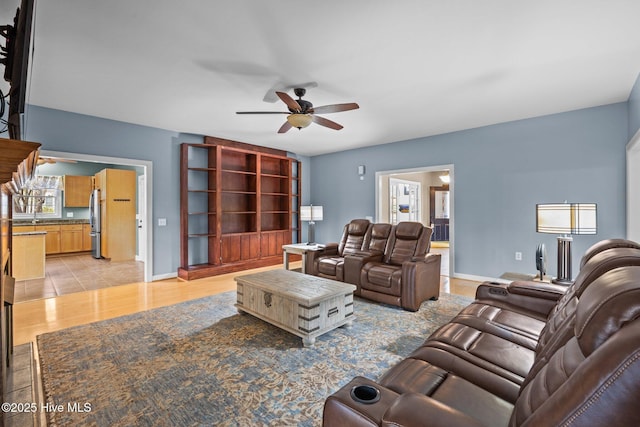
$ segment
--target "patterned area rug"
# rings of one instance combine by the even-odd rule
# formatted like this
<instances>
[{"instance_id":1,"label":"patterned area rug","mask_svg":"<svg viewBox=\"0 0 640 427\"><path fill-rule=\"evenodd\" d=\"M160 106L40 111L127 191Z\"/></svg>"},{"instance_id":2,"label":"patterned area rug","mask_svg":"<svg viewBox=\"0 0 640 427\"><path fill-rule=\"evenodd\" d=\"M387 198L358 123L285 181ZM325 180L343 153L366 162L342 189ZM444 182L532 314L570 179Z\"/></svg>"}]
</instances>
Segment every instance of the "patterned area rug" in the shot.
<instances>
[{"instance_id":1,"label":"patterned area rug","mask_svg":"<svg viewBox=\"0 0 640 427\"><path fill-rule=\"evenodd\" d=\"M235 291L38 336L37 340L48 421L51 426L175 426L226 425L320 426L324 399L357 375L375 379L421 344L430 333L453 317L470 299L444 293L438 301L426 301L418 312L414 313L356 298L355 303L356 320L351 328L339 328L319 337L314 347L304 349L301 339L249 315L239 314L235 308Z\"/></svg>"}]
</instances>

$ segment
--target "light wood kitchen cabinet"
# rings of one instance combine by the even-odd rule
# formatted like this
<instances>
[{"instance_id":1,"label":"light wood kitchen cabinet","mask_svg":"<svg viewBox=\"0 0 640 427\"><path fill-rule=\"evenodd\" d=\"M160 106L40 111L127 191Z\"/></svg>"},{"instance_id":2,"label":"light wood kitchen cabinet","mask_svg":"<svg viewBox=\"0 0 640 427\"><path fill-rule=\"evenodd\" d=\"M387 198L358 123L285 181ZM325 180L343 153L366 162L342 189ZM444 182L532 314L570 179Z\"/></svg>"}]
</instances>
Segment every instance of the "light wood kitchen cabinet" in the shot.
<instances>
[{"instance_id":1,"label":"light wood kitchen cabinet","mask_svg":"<svg viewBox=\"0 0 640 427\"><path fill-rule=\"evenodd\" d=\"M39 234L15 235L19 232L14 229L13 244L13 275L16 280L25 280L41 278L45 277L45 234Z\"/></svg>"},{"instance_id":2,"label":"light wood kitchen cabinet","mask_svg":"<svg viewBox=\"0 0 640 427\"><path fill-rule=\"evenodd\" d=\"M64 207L89 207L89 199L93 186L93 180L91 176L82 176L64 175Z\"/></svg>"},{"instance_id":3,"label":"light wood kitchen cabinet","mask_svg":"<svg viewBox=\"0 0 640 427\"><path fill-rule=\"evenodd\" d=\"M82 225L83 229L83 243L82 250L85 251L91 251L92 249L92 242L90 232L91 234L91 228L90 224L84 224Z\"/></svg>"},{"instance_id":4,"label":"light wood kitchen cabinet","mask_svg":"<svg viewBox=\"0 0 640 427\"><path fill-rule=\"evenodd\" d=\"M45 252L47 255L52 254L56 254L61 252L61 238L60 225L36 225L36 231L46 231L47 233L45 237Z\"/></svg>"},{"instance_id":5,"label":"light wood kitchen cabinet","mask_svg":"<svg viewBox=\"0 0 640 427\"><path fill-rule=\"evenodd\" d=\"M64 253L75 252L79 252L83 250L83 224L64 224L60 226L60 238L61 252Z\"/></svg>"},{"instance_id":6,"label":"light wood kitchen cabinet","mask_svg":"<svg viewBox=\"0 0 640 427\"><path fill-rule=\"evenodd\" d=\"M101 253L103 257L115 261L135 260L136 247L136 200L137 180L135 170L105 169L95 175L95 186L100 192L101 222Z\"/></svg>"},{"instance_id":7,"label":"light wood kitchen cabinet","mask_svg":"<svg viewBox=\"0 0 640 427\"><path fill-rule=\"evenodd\" d=\"M36 231L34 225L22 225L16 226L15 224L12 228L12 233L20 233Z\"/></svg>"}]
</instances>

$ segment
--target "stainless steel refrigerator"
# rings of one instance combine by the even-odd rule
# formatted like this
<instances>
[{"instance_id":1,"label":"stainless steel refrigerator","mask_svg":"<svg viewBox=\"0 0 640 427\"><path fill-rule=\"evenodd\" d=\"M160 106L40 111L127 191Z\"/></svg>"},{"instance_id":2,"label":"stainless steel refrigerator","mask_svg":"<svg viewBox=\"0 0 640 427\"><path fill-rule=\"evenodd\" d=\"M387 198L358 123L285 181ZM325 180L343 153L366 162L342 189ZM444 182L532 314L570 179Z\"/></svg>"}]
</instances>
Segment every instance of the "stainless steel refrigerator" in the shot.
<instances>
[{"instance_id":1,"label":"stainless steel refrigerator","mask_svg":"<svg viewBox=\"0 0 640 427\"><path fill-rule=\"evenodd\" d=\"M89 220L91 229L90 233L92 250L92 256L97 259L101 258L101 229L100 231L101 223L100 196L100 190L92 190L90 197L89 208L90 206Z\"/></svg>"}]
</instances>

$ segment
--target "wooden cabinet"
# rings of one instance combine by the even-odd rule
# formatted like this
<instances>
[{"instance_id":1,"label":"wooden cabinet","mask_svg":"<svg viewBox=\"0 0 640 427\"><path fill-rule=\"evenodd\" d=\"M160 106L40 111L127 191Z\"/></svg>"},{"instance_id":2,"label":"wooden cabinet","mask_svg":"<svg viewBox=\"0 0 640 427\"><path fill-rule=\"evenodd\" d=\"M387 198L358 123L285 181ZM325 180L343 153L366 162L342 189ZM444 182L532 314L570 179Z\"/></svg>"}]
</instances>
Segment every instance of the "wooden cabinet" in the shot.
<instances>
[{"instance_id":1,"label":"wooden cabinet","mask_svg":"<svg viewBox=\"0 0 640 427\"><path fill-rule=\"evenodd\" d=\"M17 233L35 231L42 231L46 232L45 239L45 251L46 255L87 251L91 250L90 228L89 224L63 224L33 225L25 225L13 226L13 234Z\"/></svg>"},{"instance_id":2,"label":"wooden cabinet","mask_svg":"<svg viewBox=\"0 0 640 427\"><path fill-rule=\"evenodd\" d=\"M64 175L64 207L89 207L89 199L93 186L93 180L91 176L82 176Z\"/></svg>"},{"instance_id":3,"label":"wooden cabinet","mask_svg":"<svg viewBox=\"0 0 640 427\"><path fill-rule=\"evenodd\" d=\"M181 145L181 235L180 244L181 262L178 274L180 278L187 280L282 262L282 245L299 241L298 212L299 200L299 162L286 156L286 152L206 136L204 144L193 144L185 143Z\"/></svg>"},{"instance_id":4,"label":"wooden cabinet","mask_svg":"<svg viewBox=\"0 0 640 427\"><path fill-rule=\"evenodd\" d=\"M36 228L37 231L46 231L45 242L45 251L47 255L52 254L57 254L62 252L61 239L61 230L60 225L37 225Z\"/></svg>"},{"instance_id":5,"label":"wooden cabinet","mask_svg":"<svg viewBox=\"0 0 640 427\"><path fill-rule=\"evenodd\" d=\"M85 251L91 251L92 249L92 241L90 233L91 233L91 225L89 224L82 224L82 250Z\"/></svg>"},{"instance_id":6,"label":"wooden cabinet","mask_svg":"<svg viewBox=\"0 0 640 427\"><path fill-rule=\"evenodd\" d=\"M135 170L105 169L96 174L95 185L100 191L101 223L101 252L103 257L116 261L134 260L136 249L136 200L137 180Z\"/></svg>"},{"instance_id":7,"label":"wooden cabinet","mask_svg":"<svg viewBox=\"0 0 640 427\"><path fill-rule=\"evenodd\" d=\"M60 238L61 252L65 253L74 252L79 252L83 250L83 224L65 224L60 226Z\"/></svg>"},{"instance_id":8,"label":"wooden cabinet","mask_svg":"<svg viewBox=\"0 0 640 427\"><path fill-rule=\"evenodd\" d=\"M27 280L41 278L45 277L45 234L29 234L25 235L13 235L13 277L17 280Z\"/></svg>"}]
</instances>

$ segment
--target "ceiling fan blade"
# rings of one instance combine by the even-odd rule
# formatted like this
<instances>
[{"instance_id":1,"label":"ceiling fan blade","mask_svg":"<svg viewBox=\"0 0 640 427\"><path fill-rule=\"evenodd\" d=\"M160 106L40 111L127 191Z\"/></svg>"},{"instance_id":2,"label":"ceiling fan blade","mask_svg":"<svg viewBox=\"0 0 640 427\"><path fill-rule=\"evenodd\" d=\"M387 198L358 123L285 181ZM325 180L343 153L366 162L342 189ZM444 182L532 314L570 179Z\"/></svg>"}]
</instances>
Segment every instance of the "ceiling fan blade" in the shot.
<instances>
[{"instance_id":1,"label":"ceiling fan blade","mask_svg":"<svg viewBox=\"0 0 640 427\"><path fill-rule=\"evenodd\" d=\"M300 112L302 109L298 103L286 93L276 91L276 93L281 100L292 110L298 112Z\"/></svg>"},{"instance_id":2,"label":"ceiling fan blade","mask_svg":"<svg viewBox=\"0 0 640 427\"><path fill-rule=\"evenodd\" d=\"M312 115L312 118L314 122L322 126L324 126L332 129L339 130L343 128L343 126L337 123L322 117L314 115Z\"/></svg>"},{"instance_id":3,"label":"ceiling fan blade","mask_svg":"<svg viewBox=\"0 0 640 427\"><path fill-rule=\"evenodd\" d=\"M292 125L287 121L285 121L285 122L280 128L278 131L278 133L284 133L291 129L292 127Z\"/></svg>"},{"instance_id":4,"label":"ceiling fan blade","mask_svg":"<svg viewBox=\"0 0 640 427\"><path fill-rule=\"evenodd\" d=\"M357 103L345 103L343 104L339 104L327 105L313 108L311 112L318 114L323 114L339 112L352 110L360 108Z\"/></svg>"},{"instance_id":5,"label":"ceiling fan blade","mask_svg":"<svg viewBox=\"0 0 640 427\"><path fill-rule=\"evenodd\" d=\"M292 113L290 112L284 112L266 111L244 111L240 112L236 112L236 114L287 114L287 115Z\"/></svg>"}]
</instances>

